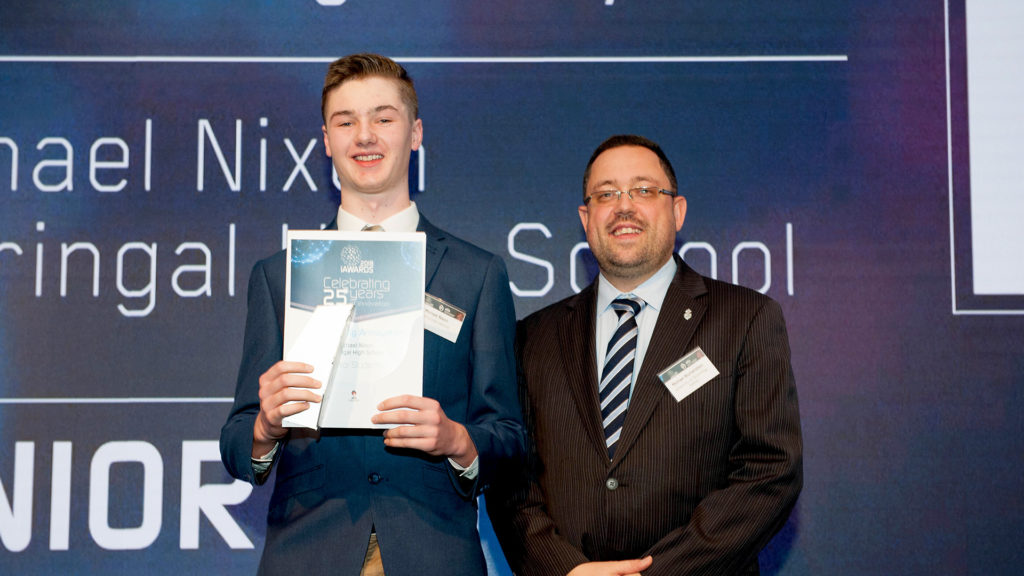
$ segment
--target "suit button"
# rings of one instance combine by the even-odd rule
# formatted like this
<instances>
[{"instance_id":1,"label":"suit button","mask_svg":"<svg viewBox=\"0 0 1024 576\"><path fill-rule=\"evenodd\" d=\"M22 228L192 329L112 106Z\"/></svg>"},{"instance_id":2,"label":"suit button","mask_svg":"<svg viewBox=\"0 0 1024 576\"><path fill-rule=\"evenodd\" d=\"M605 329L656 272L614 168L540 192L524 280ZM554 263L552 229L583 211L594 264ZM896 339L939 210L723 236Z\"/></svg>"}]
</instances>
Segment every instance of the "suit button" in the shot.
<instances>
[{"instance_id":1,"label":"suit button","mask_svg":"<svg viewBox=\"0 0 1024 576\"><path fill-rule=\"evenodd\" d=\"M374 472L369 475L368 476L368 481L372 484L377 484L381 481L382 477L379 473Z\"/></svg>"},{"instance_id":2,"label":"suit button","mask_svg":"<svg viewBox=\"0 0 1024 576\"><path fill-rule=\"evenodd\" d=\"M605 484L606 488L610 491L616 490L619 486L619 481L615 478L608 478Z\"/></svg>"}]
</instances>

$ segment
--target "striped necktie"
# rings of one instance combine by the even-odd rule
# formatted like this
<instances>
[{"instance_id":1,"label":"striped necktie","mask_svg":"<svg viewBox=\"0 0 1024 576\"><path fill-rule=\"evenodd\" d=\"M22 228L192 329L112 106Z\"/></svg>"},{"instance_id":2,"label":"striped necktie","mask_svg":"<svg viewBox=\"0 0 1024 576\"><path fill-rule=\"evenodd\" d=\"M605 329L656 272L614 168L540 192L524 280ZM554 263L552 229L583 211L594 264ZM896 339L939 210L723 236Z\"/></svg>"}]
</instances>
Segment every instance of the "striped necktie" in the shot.
<instances>
[{"instance_id":1,"label":"striped necktie","mask_svg":"<svg viewBox=\"0 0 1024 576\"><path fill-rule=\"evenodd\" d=\"M642 309L644 301L637 297L616 299L610 304L618 316L618 323L615 331L609 341L599 387L599 395L604 429L609 458L613 457L616 444L619 438L626 414L633 374L638 334L636 316Z\"/></svg>"}]
</instances>

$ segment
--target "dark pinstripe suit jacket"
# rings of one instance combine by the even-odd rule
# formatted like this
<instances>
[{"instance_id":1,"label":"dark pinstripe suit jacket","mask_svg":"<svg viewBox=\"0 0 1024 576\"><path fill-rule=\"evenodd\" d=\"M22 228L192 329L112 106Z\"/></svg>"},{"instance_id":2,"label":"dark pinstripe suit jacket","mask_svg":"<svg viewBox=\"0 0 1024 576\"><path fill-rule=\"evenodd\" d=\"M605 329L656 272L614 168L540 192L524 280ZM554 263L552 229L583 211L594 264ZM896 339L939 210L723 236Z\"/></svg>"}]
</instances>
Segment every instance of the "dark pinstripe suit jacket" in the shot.
<instances>
[{"instance_id":1,"label":"dark pinstripe suit jacket","mask_svg":"<svg viewBox=\"0 0 1024 576\"><path fill-rule=\"evenodd\" d=\"M595 342L596 282L580 293L536 312L518 324L517 347L524 415L531 438L531 460L524 473L511 473L499 493L488 494L490 514L511 567L519 575L564 575L581 562L654 556L654 563L644 574L757 574L757 553L784 524L802 486L802 448L797 400L785 323L778 303L755 291L700 276L677 258L678 271L670 286L637 379L614 460L608 461L598 405ZM699 345L721 373L682 401L676 402L656 374Z\"/></svg>"}]
</instances>

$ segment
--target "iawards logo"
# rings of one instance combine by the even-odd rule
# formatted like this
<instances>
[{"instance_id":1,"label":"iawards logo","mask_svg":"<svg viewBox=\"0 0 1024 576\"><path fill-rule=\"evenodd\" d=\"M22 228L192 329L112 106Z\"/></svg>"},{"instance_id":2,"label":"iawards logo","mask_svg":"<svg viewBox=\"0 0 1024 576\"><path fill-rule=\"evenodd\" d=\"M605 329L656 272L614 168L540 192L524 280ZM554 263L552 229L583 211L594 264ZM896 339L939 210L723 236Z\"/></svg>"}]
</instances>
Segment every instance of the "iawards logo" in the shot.
<instances>
[{"instance_id":1,"label":"iawards logo","mask_svg":"<svg viewBox=\"0 0 1024 576\"><path fill-rule=\"evenodd\" d=\"M340 268L340 272L344 274L356 273L365 274L373 274L374 270L374 260L363 260L359 247L354 245L349 245L342 248L340 255L341 264Z\"/></svg>"}]
</instances>

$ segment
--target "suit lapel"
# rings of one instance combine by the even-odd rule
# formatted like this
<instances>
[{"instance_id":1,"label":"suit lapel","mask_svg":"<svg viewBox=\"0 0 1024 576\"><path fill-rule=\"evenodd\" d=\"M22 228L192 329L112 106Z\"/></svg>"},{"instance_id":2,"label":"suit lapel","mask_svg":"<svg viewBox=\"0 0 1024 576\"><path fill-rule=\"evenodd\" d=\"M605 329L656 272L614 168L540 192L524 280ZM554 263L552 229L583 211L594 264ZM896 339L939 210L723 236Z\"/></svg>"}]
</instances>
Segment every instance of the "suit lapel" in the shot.
<instances>
[{"instance_id":1,"label":"suit lapel","mask_svg":"<svg viewBox=\"0 0 1024 576\"><path fill-rule=\"evenodd\" d=\"M597 378L595 348L595 325L596 287L593 283L568 304L569 308L568 313L562 317L558 328L559 336L557 345L561 348L560 356L567 379L566 384L569 388L575 401L578 413L594 448L607 459L607 454L597 392Z\"/></svg>"},{"instance_id":2,"label":"suit lapel","mask_svg":"<svg viewBox=\"0 0 1024 576\"><path fill-rule=\"evenodd\" d=\"M425 267L425 286L429 287L441 261L443 256L447 250L445 233L441 230L429 222L421 213L419 219L417 230L425 233L427 237Z\"/></svg>"},{"instance_id":3,"label":"suit lapel","mask_svg":"<svg viewBox=\"0 0 1024 576\"><path fill-rule=\"evenodd\" d=\"M417 231L424 232L427 237L425 253L425 289L429 294L432 281L447 250L446 236L444 232L430 223L420 214ZM439 370L444 364L441 360L443 348L440 344L440 339L428 336L429 331L424 330L424 355L423 396L437 398L439 391L435 389L439 380L437 376Z\"/></svg>"},{"instance_id":4,"label":"suit lapel","mask_svg":"<svg viewBox=\"0 0 1024 576\"><path fill-rule=\"evenodd\" d=\"M637 439L659 402L671 400L657 374L679 359L689 348L690 342L706 311L706 304L700 296L707 292L702 278L677 257L677 272L667 292L633 390L619 443L613 461L613 466L625 455Z\"/></svg>"}]
</instances>

